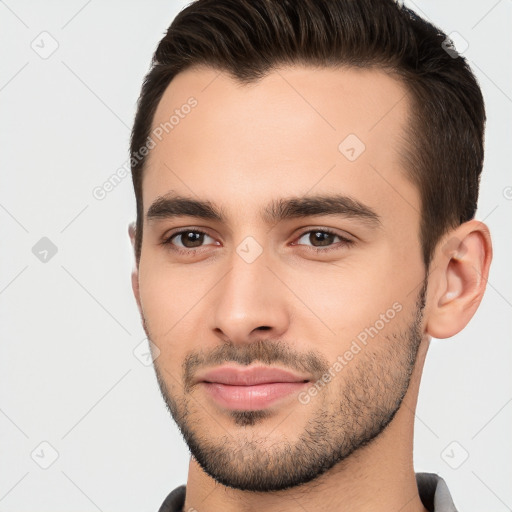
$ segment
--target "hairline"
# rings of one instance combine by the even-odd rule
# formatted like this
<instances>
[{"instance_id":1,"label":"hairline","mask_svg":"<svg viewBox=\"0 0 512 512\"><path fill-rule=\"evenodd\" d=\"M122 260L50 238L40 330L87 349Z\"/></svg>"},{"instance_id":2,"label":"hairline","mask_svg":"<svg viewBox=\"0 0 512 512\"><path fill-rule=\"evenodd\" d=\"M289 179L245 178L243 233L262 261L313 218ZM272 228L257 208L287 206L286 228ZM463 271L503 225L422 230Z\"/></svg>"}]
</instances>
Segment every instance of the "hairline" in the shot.
<instances>
[{"instance_id":1,"label":"hairline","mask_svg":"<svg viewBox=\"0 0 512 512\"><path fill-rule=\"evenodd\" d=\"M266 70L257 77L243 78L236 76L235 72L228 67L205 61L192 62L182 68L170 78L157 101L153 111L148 136L153 132L156 114L166 92L174 80L184 72L209 70L227 75L237 84L243 86L255 86L268 76L282 69L302 67L306 69L317 70L331 69L336 70L377 70L394 80L396 84L405 91L406 110L406 116L395 138L400 141L394 148L400 165L399 172L414 186L418 193L420 202L419 208L420 218L418 237L422 249L424 266L427 272L433 255L433 247L427 247L425 236L427 232L425 209L423 191L421 186L425 177L419 176L426 171L421 167L414 165L416 155L423 146L422 138L424 137L422 125L424 122L417 90L413 87L413 83L418 83L418 78L405 69L400 68L400 64L391 60L380 63L377 59L357 64L348 62L318 63L300 58L290 62L276 61ZM137 229L135 234L137 242L139 260L142 246L144 212L143 197L143 183L146 169L151 163L151 150L139 162L140 206L137 210L137 225L141 232ZM447 226L444 232L457 224L447 221ZM416 167L420 168L420 172L413 172ZM142 218L139 222L139 213Z\"/></svg>"}]
</instances>

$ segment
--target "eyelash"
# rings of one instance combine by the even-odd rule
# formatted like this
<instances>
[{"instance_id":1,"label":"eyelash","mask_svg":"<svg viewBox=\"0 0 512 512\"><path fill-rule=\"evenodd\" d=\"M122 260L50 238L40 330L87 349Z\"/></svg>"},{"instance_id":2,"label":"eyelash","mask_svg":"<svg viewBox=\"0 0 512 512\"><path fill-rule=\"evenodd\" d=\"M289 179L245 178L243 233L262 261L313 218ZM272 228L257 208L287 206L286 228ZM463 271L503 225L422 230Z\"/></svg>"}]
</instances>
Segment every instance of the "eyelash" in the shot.
<instances>
[{"instance_id":1,"label":"eyelash","mask_svg":"<svg viewBox=\"0 0 512 512\"><path fill-rule=\"evenodd\" d=\"M172 244L172 240L176 237L185 233L197 233L203 235L209 236L207 232L195 229L185 229L173 233L162 242L161 245L171 247L172 250L182 255L194 255L204 247L183 249ZM344 237L329 229L323 228L321 229L312 229L302 232L296 239L301 239L305 234L317 232L324 233L338 237L341 241L337 243L346 246L351 246L354 242L354 241ZM304 246L316 253L325 253L334 250L340 249L340 246L334 245L332 246L328 246L324 248L309 246ZM293 244L295 245L299 245L303 246L303 244Z\"/></svg>"}]
</instances>

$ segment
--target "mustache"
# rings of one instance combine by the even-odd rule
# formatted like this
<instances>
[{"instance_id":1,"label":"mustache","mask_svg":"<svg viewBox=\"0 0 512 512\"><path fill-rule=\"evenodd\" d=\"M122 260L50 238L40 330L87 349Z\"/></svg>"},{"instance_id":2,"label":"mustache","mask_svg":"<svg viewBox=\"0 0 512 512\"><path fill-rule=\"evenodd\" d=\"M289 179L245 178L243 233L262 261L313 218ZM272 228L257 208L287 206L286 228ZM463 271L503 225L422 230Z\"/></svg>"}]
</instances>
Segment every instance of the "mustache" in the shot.
<instances>
[{"instance_id":1,"label":"mustache","mask_svg":"<svg viewBox=\"0 0 512 512\"><path fill-rule=\"evenodd\" d=\"M298 373L305 373L320 377L329 370L329 362L325 357L312 351L301 354L291 349L290 345L283 341L262 339L241 345L228 340L221 345L206 353L204 350L190 354L185 358L182 365L185 388L186 392L191 388L194 375L201 367L218 366L230 362L245 366L257 362L267 365L274 365L279 364Z\"/></svg>"}]
</instances>

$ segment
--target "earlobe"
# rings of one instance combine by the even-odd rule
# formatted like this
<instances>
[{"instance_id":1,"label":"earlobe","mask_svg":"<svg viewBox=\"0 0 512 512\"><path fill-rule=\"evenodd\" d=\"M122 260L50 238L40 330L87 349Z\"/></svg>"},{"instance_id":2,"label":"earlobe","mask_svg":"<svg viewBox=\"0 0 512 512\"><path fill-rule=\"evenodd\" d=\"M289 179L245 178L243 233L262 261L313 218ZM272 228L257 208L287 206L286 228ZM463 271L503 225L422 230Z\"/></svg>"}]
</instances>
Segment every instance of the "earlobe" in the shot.
<instances>
[{"instance_id":1,"label":"earlobe","mask_svg":"<svg viewBox=\"0 0 512 512\"><path fill-rule=\"evenodd\" d=\"M473 220L463 224L454 230L439 243L432 265L435 271L434 289L426 328L427 334L435 338L447 338L453 336L463 329L474 315L482 299L486 286L492 255L492 246L490 234L486 225L481 222Z\"/></svg>"}]
</instances>

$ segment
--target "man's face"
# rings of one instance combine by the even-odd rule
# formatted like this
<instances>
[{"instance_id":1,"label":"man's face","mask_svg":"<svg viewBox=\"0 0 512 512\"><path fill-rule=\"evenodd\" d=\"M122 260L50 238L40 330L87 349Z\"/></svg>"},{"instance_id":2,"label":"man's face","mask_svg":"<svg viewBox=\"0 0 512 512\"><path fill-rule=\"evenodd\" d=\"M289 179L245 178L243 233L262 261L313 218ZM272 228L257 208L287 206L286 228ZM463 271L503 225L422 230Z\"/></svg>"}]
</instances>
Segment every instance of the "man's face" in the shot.
<instances>
[{"instance_id":1,"label":"man's face","mask_svg":"<svg viewBox=\"0 0 512 512\"><path fill-rule=\"evenodd\" d=\"M153 124L154 130L174 115L173 127L151 151L143 180L144 225L139 274L139 301L148 338L159 348L155 366L162 393L198 464L222 484L245 490L265 491L282 489L312 480L377 436L392 419L405 394L423 332L421 318L425 274L419 237L420 201L417 189L407 180L397 151L405 136L408 102L403 85L377 70L335 70L292 67L273 72L256 85L240 86L224 74L201 68L180 73L168 87L158 107ZM280 396L269 400L268 392L286 389L281 385L241 390L202 382L205 372L223 365L247 370L247 365L286 369L305 382L293 384ZM186 202L175 202L176 197L209 203L217 215ZM192 95L198 103L192 108L183 108Z\"/></svg>"}]
</instances>

